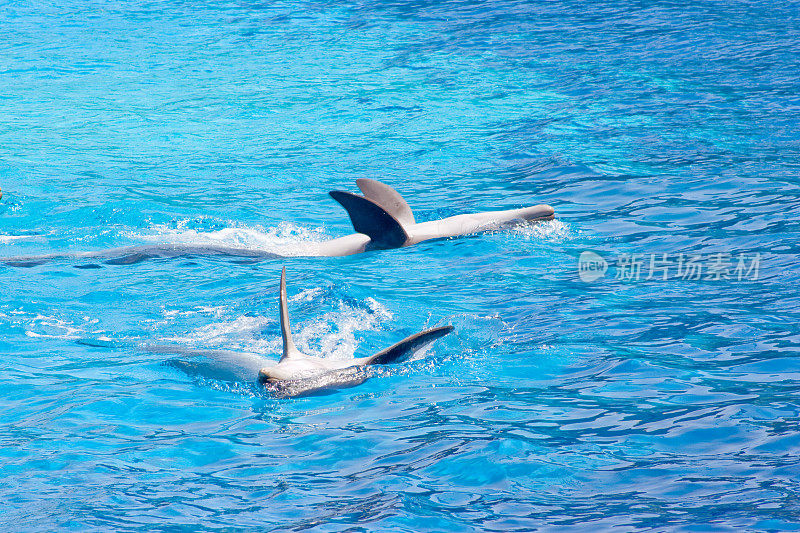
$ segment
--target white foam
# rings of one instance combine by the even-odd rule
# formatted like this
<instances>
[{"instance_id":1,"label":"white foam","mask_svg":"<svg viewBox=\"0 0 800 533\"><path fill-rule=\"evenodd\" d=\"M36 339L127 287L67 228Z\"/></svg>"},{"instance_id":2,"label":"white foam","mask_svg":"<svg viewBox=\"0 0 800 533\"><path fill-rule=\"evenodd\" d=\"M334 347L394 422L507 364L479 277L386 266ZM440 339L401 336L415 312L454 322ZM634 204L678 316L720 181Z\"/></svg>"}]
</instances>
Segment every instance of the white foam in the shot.
<instances>
[{"instance_id":1,"label":"white foam","mask_svg":"<svg viewBox=\"0 0 800 533\"><path fill-rule=\"evenodd\" d=\"M316 288L304 289L302 292L288 299L289 302L308 301L312 301L323 293L323 289L318 287Z\"/></svg>"},{"instance_id":2,"label":"white foam","mask_svg":"<svg viewBox=\"0 0 800 533\"><path fill-rule=\"evenodd\" d=\"M341 301L337 309L309 319L303 322L292 320L292 327L294 340L300 350L308 355L339 360L345 360L353 357L358 345L356 334L363 331L376 331L385 322L393 317L388 309L372 298L366 298L363 305L352 306ZM164 340L208 348L221 348L261 354L278 357L282 349L282 340L279 334L266 338L261 337L261 332L266 328L271 326L277 331L278 317L256 317L243 315L226 320L221 320L201 327L185 335L169 338ZM293 297L290 301L314 301L324 294L321 288L308 289ZM165 315L173 313L164 309Z\"/></svg>"},{"instance_id":3,"label":"white foam","mask_svg":"<svg viewBox=\"0 0 800 533\"><path fill-rule=\"evenodd\" d=\"M254 338L254 333L262 329L275 320L264 317L240 316L233 319L210 323L184 335L167 338L166 340L184 343L201 344L207 346L222 347L246 343ZM179 314L183 316L189 316L184 313ZM164 313L173 313L168 310Z\"/></svg>"},{"instance_id":4,"label":"white foam","mask_svg":"<svg viewBox=\"0 0 800 533\"><path fill-rule=\"evenodd\" d=\"M162 313L168 321L177 317L185 317L202 314L218 317L222 316L227 309L227 306L197 306L189 310L181 310L175 309L171 310L162 305L161 307Z\"/></svg>"},{"instance_id":5,"label":"white foam","mask_svg":"<svg viewBox=\"0 0 800 533\"><path fill-rule=\"evenodd\" d=\"M514 227L512 231L516 234L530 239L543 240L557 243L562 242L572 237L572 229L568 224L558 219L536 222L525 224L521 224Z\"/></svg>"},{"instance_id":6,"label":"white foam","mask_svg":"<svg viewBox=\"0 0 800 533\"><path fill-rule=\"evenodd\" d=\"M0 244L9 244L15 242L26 240L40 240L43 238L39 235L0 235Z\"/></svg>"},{"instance_id":7,"label":"white foam","mask_svg":"<svg viewBox=\"0 0 800 533\"><path fill-rule=\"evenodd\" d=\"M331 238L320 228L308 228L287 222L283 222L274 227L269 228L240 226L233 222L225 222L231 226L219 230L204 232L187 227L194 220L184 220L177 223L176 228L163 225L155 225L145 232L127 232L126 236L132 239L160 245L199 246L211 246L271 253L283 256L301 256L318 255L317 245Z\"/></svg>"},{"instance_id":8,"label":"white foam","mask_svg":"<svg viewBox=\"0 0 800 533\"><path fill-rule=\"evenodd\" d=\"M21 317L15 321L25 327L25 335L32 338L43 338L69 340L77 340L85 337L86 333L95 334L103 333L102 330L86 331L88 330L81 326L96 325L98 321L84 317L85 324L79 325L56 317L38 314L31 318L26 317L24 311ZM13 313L18 315L21 313Z\"/></svg>"},{"instance_id":9,"label":"white foam","mask_svg":"<svg viewBox=\"0 0 800 533\"><path fill-rule=\"evenodd\" d=\"M320 318L301 328L295 336L295 340L300 350L310 355L338 360L345 360L353 358L358 344L355 334L360 331L376 331L382 323L391 319L392 315L388 309L372 298L367 297L365 301L367 308L359 307L351 307L341 302L338 310L326 313Z\"/></svg>"}]
</instances>

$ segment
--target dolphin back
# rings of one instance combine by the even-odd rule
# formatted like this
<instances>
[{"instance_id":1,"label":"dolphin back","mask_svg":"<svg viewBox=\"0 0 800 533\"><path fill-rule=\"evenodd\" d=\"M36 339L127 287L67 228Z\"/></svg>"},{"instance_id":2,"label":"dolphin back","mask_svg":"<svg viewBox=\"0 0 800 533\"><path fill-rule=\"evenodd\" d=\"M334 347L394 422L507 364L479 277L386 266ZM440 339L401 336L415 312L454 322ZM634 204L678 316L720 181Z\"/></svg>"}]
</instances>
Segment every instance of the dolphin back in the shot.
<instances>
[{"instance_id":1,"label":"dolphin back","mask_svg":"<svg viewBox=\"0 0 800 533\"><path fill-rule=\"evenodd\" d=\"M406 361L416 351L427 344L453 331L453 326L447 326L439 327L426 330L411 336L372 356L363 359L362 364L369 365L380 364L384 365L389 364L396 364Z\"/></svg>"},{"instance_id":2,"label":"dolphin back","mask_svg":"<svg viewBox=\"0 0 800 533\"><path fill-rule=\"evenodd\" d=\"M139 349L150 353L175 354L183 357L170 359L164 362L167 365L182 371L190 376L209 378L217 380L233 382L251 383L258 374L258 371L272 361L255 353L224 350L218 350L198 349L185 346L173 345L141 345Z\"/></svg>"}]
</instances>

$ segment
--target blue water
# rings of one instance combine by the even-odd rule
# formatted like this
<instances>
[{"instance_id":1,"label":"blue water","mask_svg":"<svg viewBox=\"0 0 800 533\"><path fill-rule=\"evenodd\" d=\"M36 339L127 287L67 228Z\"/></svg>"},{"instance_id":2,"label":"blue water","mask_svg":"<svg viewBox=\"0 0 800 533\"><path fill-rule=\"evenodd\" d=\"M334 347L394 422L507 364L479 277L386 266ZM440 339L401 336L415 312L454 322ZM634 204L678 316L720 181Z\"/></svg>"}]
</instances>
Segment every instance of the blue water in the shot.
<instances>
[{"instance_id":1,"label":"blue water","mask_svg":"<svg viewBox=\"0 0 800 533\"><path fill-rule=\"evenodd\" d=\"M0 530L255 529L380 531L677 530L800 530L800 180L800 8L791 1L622 2L420 1L368 2L132 2L0 3L0 256L61 254L129 245L173 243L227 245L291 256L252 263L232 257L179 257L87 269L67 258L30 268L0 267ZM451 323L457 330L405 365L386 370L360 386L317 397L279 400L250 383L188 375L165 363L170 356L140 350L143 343L258 352L275 359L280 343L275 297L282 266L289 270L290 313L301 350L338 359L367 355L426 327ZM419 220L549 202L557 210L557 220L490 234L341 258L299 257L310 244L352 232L344 211L325 194L332 189L353 190L356 177L380 178L404 193ZM759 265L742 279L646 278L648 258L722 254ZM579 279L578 256L590 249L610 263L605 277L589 282ZM640 279L624 276L627 253L646 258Z\"/></svg>"}]
</instances>

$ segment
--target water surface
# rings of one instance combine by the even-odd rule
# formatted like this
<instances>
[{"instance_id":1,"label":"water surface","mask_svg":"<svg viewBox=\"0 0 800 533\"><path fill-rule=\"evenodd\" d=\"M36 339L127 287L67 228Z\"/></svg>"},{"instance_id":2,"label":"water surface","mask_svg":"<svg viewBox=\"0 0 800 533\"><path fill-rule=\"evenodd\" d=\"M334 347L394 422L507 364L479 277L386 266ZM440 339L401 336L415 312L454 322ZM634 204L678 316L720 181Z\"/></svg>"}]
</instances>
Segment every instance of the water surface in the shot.
<instances>
[{"instance_id":1,"label":"water surface","mask_svg":"<svg viewBox=\"0 0 800 533\"><path fill-rule=\"evenodd\" d=\"M4 32L0 70L0 256L61 254L139 244L221 244L291 256L253 263L229 257L186 257L86 268L70 259L25 269L1 266L0 331L0 525L12 530L162 528L411 531L526 531L534 529L800 530L800 365L799 216L800 15L794 2L513 2L483 2L62 2L55 6L10 2L0 4ZM280 345L276 300L279 271L289 269L290 310L301 350L339 359L369 354L426 327L451 323L457 328L416 360L333 395L285 401L271 398L252 384L189 376L164 363L169 357L137 349L142 342L258 352L275 359ZM332 189L352 190L357 177L380 178L403 192L420 221L461 213L550 203L558 220L504 232L343 258L300 257L306 245L351 232L345 212L325 194ZM646 278L649 258L721 254L759 258L759 275L736 279ZM577 256L591 249L611 263L605 277L590 283L578 278ZM621 279L628 253L646 259L639 279Z\"/></svg>"}]
</instances>

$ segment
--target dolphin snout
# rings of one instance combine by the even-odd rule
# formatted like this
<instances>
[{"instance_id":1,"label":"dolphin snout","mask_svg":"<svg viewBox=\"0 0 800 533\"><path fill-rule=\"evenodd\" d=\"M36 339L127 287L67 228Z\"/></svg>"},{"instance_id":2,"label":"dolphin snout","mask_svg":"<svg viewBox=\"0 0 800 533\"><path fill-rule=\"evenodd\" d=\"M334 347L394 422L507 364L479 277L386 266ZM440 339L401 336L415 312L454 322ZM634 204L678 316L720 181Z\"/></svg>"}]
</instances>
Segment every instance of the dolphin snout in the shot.
<instances>
[{"instance_id":1,"label":"dolphin snout","mask_svg":"<svg viewBox=\"0 0 800 533\"><path fill-rule=\"evenodd\" d=\"M528 220L549 220L554 218L555 212L554 208L552 206L545 204L541 204L539 205L533 206L524 209L524 217Z\"/></svg>"}]
</instances>

